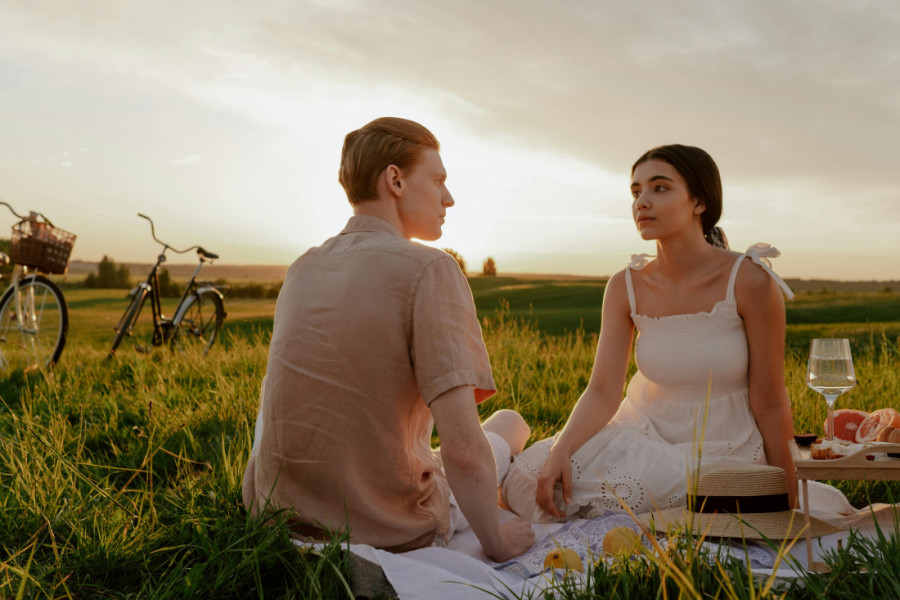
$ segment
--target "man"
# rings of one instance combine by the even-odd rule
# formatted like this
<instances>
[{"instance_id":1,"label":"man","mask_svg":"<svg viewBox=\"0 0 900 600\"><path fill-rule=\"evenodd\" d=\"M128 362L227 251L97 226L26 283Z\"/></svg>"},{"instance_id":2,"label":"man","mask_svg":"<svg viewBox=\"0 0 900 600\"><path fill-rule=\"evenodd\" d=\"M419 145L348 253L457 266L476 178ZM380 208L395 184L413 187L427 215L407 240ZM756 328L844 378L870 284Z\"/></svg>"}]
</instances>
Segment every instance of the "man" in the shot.
<instances>
[{"instance_id":1,"label":"man","mask_svg":"<svg viewBox=\"0 0 900 600\"><path fill-rule=\"evenodd\" d=\"M399 118L380 118L345 136L339 179L355 212L342 232L301 256L289 269L276 305L274 326L253 451L245 473L243 495L246 506L254 512L288 509L295 534L318 539L349 526L350 540L398 552L445 542L466 518L488 556L498 562L521 554L535 542L531 527L516 517L500 524L497 507L498 474L523 447L530 431L518 413L502 410L480 425L476 405L494 393L494 383L469 287L455 260L444 252L411 241L440 239L447 207L453 206L436 138L420 124ZM429 447L433 425L442 441L439 457Z\"/></svg>"}]
</instances>

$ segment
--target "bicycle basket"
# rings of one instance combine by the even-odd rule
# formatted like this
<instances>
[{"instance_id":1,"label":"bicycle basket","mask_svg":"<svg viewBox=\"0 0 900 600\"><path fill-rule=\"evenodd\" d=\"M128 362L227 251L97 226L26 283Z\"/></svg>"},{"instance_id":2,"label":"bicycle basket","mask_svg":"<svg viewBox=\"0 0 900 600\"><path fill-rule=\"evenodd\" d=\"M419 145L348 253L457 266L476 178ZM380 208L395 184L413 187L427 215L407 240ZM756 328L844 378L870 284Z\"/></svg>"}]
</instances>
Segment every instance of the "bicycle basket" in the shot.
<instances>
[{"instance_id":1,"label":"bicycle basket","mask_svg":"<svg viewBox=\"0 0 900 600\"><path fill-rule=\"evenodd\" d=\"M13 226L9 255L11 262L34 268L39 271L54 274L62 274L66 272L71 252L76 236L69 232L52 226L46 223L26 218Z\"/></svg>"}]
</instances>

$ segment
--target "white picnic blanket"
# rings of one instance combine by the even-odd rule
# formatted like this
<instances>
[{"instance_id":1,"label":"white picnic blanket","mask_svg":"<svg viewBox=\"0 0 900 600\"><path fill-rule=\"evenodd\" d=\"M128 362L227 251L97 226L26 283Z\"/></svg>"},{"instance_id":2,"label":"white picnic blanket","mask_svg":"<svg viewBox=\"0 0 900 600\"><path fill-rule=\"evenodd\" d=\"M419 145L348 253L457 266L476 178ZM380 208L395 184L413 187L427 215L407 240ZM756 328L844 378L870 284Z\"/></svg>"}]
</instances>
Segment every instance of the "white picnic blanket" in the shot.
<instances>
[{"instance_id":1,"label":"white picnic blanket","mask_svg":"<svg viewBox=\"0 0 900 600\"><path fill-rule=\"evenodd\" d=\"M431 547L395 554L366 545L350 544L350 552L380 566L401 600L482 600L489 598L518 598L551 586L565 575L562 571L544 570L543 565L546 554L558 545L576 550L586 565L602 556L601 544L604 536L611 528L623 526L639 531L632 519L624 514L608 513L595 519L532 525L538 540L535 546L519 558L500 564L492 562L484 554L473 532L469 528L457 532L445 547ZM886 535L897 535L898 505L879 504L856 511L850 505L827 496L812 503L817 507L813 515L845 528L843 532L823 537L813 541L814 560L821 561L823 556L837 547L839 539L845 544L851 527L864 536L877 536L876 521ZM764 544L734 545L705 542L713 553L728 553L744 562L749 558L753 573L788 578L794 577L807 568L807 551L804 537L792 547L789 553L797 562L783 561L776 565L776 553ZM512 517L511 513L498 509L503 520ZM811 482L811 500L816 491Z\"/></svg>"}]
</instances>

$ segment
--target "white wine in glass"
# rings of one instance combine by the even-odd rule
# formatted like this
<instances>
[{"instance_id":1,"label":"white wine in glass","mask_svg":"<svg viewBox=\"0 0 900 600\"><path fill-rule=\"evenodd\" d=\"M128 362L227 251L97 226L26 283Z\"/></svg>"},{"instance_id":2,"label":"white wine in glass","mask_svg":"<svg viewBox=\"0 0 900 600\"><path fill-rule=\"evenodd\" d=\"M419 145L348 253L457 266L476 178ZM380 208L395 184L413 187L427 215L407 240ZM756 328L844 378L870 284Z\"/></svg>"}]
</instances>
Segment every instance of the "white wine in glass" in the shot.
<instances>
[{"instance_id":1,"label":"white wine in glass","mask_svg":"<svg viewBox=\"0 0 900 600\"><path fill-rule=\"evenodd\" d=\"M829 338L812 340L807 373L807 383L810 388L820 393L825 397L828 409L827 424L827 437L829 441L834 439L834 405L837 397L855 387L856 381L848 339Z\"/></svg>"}]
</instances>

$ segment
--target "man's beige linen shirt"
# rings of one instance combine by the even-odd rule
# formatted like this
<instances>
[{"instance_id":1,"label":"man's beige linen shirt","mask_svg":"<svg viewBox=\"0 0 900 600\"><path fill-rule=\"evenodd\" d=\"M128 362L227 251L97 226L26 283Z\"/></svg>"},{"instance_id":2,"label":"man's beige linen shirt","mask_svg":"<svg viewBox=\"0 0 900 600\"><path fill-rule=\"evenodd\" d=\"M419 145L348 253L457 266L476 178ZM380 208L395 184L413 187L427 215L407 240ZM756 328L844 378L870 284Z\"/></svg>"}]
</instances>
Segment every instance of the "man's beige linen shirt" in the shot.
<instances>
[{"instance_id":1,"label":"man's beige linen shirt","mask_svg":"<svg viewBox=\"0 0 900 600\"><path fill-rule=\"evenodd\" d=\"M245 474L244 501L255 513L269 501L271 508L288 508L296 514L299 533L308 525L320 524L330 530L344 529L349 521L351 541L399 551L429 545L437 534L447 535L449 487L430 446L433 422L429 404L444 392L459 386L472 386L478 403L493 394L495 388L470 289L455 260L445 252L404 239L386 220L367 216L353 216L342 233L302 255L290 268L278 298L254 449Z\"/></svg>"}]
</instances>

